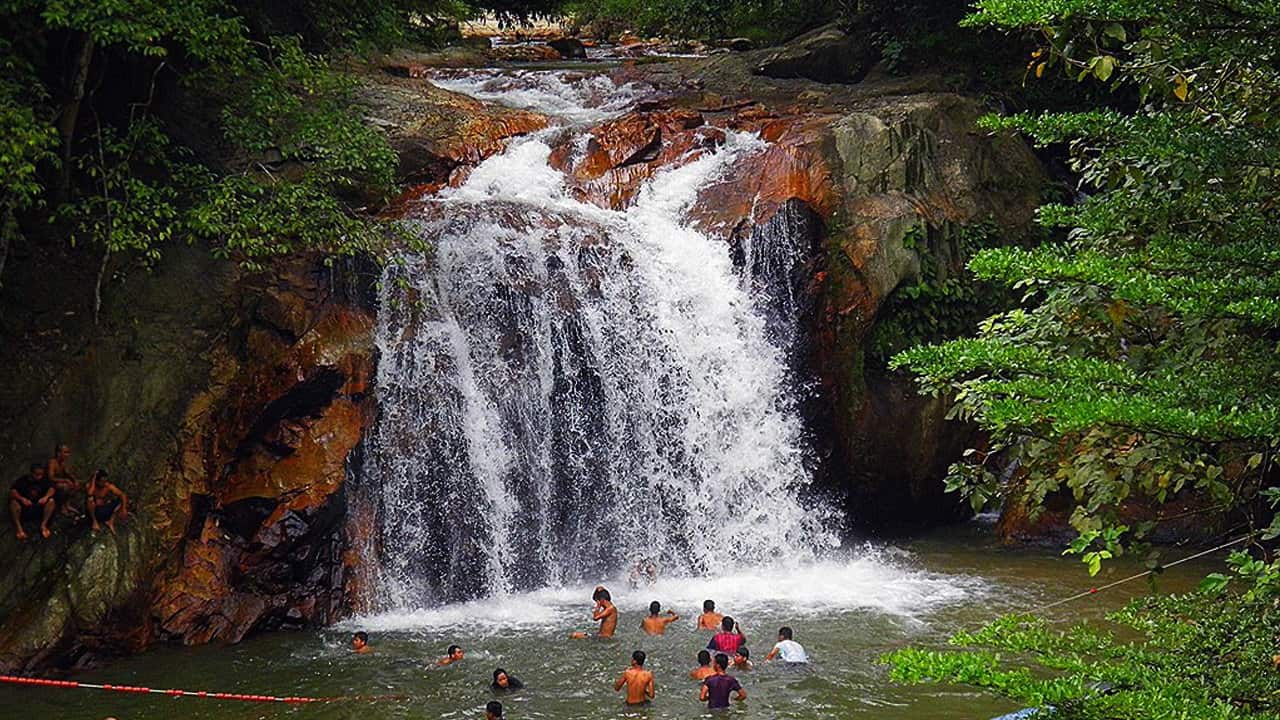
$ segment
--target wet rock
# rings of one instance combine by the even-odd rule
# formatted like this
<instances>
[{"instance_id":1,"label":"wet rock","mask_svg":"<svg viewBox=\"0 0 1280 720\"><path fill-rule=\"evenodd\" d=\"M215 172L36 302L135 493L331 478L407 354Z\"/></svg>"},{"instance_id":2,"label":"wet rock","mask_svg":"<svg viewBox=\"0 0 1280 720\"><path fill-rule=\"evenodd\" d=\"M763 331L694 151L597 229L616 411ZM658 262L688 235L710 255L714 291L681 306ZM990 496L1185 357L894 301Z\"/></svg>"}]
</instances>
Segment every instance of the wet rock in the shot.
<instances>
[{"instance_id":1,"label":"wet rock","mask_svg":"<svg viewBox=\"0 0 1280 720\"><path fill-rule=\"evenodd\" d=\"M755 43L748 38L731 38L716 42L716 47L725 48L737 52L745 52L755 49Z\"/></svg>"},{"instance_id":2,"label":"wet rock","mask_svg":"<svg viewBox=\"0 0 1280 720\"><path fill-rule=\"evenodd\" d=\"M561 58L570 59L583 59L587 58L587 53L585 44L579 39L571 37L564 37L551 40L546 44L558 53Z\"/></svg>"},{"instance_id":3,"label":"wet rock","mask_svg":"<svg viewBox=\"0 0 1280 720\"><path fill-rule=\"evenodd\" d=\"M531 44L497 45L490 49L486 54L492 60L503 62L527 62L554 61L562 58L561 52L547 44Z\"/></svg>"},{"instance_id":4,"label":"wet rock","mask_svg":"<svg viewBox=\"0 0 1280 720\"><path fill-rule=\"evenodd\" d=\"M755 74L777 79L803 78L822 83L850 83L859 81L865 76L874 61L873 54L852 37L834 24L813 31L797 38L778 49L770 51L758 60L753 70Z\"/></svg>"},{"instance_id":5,"label":"wet rock","mask_svg":"<svg viewBox=\"0 0 1280 720\"><path fill-rule=\"evenodd\" d=\"M459 166L475 164L504 147L509 138L538 130L546 126L546 118L535 113L504 108L441 89L425 81L399 80L388 77L363 83L357 94L372 122L383 128L400 159L399 175L408 182L445 184Z\"/></svg>"}]
</instances>

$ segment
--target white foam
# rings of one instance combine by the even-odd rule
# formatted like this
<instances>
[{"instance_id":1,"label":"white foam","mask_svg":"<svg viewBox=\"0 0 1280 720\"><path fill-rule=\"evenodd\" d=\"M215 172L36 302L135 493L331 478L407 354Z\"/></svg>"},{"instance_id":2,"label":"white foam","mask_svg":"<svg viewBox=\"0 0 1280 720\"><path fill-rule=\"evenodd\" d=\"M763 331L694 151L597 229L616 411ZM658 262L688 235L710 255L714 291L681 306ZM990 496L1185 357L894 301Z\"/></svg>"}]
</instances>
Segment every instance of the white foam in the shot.
<instances>
[{"instance_id":1,"label":"white foam","mask_svg":"<svg viewBox=\"0 0 1280 720\"><path fill-rule=\"evenodd\" d=\"M642 614L653 599L686 614L679 622L692 625L704 599L714 599L720 612L734 616L747 626L755 614L780 614L800 618L850 611L866 611L914 621L946 607L975 602L991 590L988 582L976 577L929 572L886 558L887 553L862 549L856 557L737 571L709 577L664 577L651 584L631 588L621 577L606 583L620 612ZM468 635L489 635L515 631L587 629L592 583L543 589L525 593L498 595L481 600L413 610L378 613L348 620L341 628L386 632L464 631Z\"/></svg>"},{"instance_id":2,"label":"white foam","mask_svg":"<svg viewBox=\"0 0 1280 720\"><path fill-rule=\"evenodd\" d=\"M433 83L443 88L479 99L560 118L572 124L583 124L597 122L623 113L641 97L652 92L651 88L637 84L616 85L604 75L529 70L509 71L487 70L470 70L463 72L441 72L430 78Z\"/></svg>"}]
</instances>

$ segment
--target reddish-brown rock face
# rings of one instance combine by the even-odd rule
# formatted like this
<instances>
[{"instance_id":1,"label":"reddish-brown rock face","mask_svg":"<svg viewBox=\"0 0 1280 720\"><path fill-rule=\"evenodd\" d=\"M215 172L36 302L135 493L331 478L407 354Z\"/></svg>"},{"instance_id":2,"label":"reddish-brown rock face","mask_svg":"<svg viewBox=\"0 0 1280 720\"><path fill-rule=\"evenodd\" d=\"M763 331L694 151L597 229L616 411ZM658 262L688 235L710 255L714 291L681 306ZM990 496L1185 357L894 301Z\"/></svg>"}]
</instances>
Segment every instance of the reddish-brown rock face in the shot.
<instances>
[{"instance_id":1,"label":"reddish-brown rock face","mask_svg":"<svg viewBox=\"0 0 1280 720\"><path fill-rule=\"evenodd\" d=\"M536 113L500 107L440 88L423 79L385 76L360 88L358 96L373 121L385 129L391 144L400 157L400 176L410 183L446 184L455 170L475 164L505 147L510 138L547 127L547 119Z\"/></svg>"},{"instance_id":2,"label":"reddish-brown rock face","mask_svg":"<svg viewBox=\"0 0 1280 720\"><path fill-rule=\"evenodd\" d=\"M373 366L372 318L367 311L338 301L314 302L325 295L322 275L304 263L281 274L264 294L245 338L247 354L237 360L227 357L226 379L212 390L209 405L196 404L198 430L189 436L176 468L169 512L187 525L169 527L170 532L186 530L178 542L180 561L159 577L150 603L157 635L196 645L214 640L236 642L253 629L324 624L337 618L343 607L344 578L342 556L345 504L342 492L350 453L359 443L371 411L366 393Z\"/></svg>"}]
</instances>

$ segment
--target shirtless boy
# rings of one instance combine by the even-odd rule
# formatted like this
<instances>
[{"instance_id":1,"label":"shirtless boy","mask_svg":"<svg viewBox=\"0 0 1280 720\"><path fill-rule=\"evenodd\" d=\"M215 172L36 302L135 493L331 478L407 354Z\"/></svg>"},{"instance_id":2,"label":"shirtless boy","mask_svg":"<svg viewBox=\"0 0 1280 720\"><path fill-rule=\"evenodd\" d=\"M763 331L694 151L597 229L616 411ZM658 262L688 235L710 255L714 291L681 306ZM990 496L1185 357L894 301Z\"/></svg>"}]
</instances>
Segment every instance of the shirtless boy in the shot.
<instances>
[{"instance_id":1,"label":"shirtless boy","mask_svg":"<svg viewBox=\"0 0 1280 720\"><path fill-rule=\"evenodd\" d=\"M47 462L47 476L49 480L55 487L57 503L64 515L78 515L78 510L70 503L74 492L78 491L81 487L69 465L71 451L68 445L61 444L56 447L54 455Z\"/></svg>"},{"instance_id":2,"label":"shirtless boy","mask_svg":"<svg viewBox=\"0 0 1280 720\"><path fill-rule=\"evenodd\" d=\"M708 599L703 602L703 613L699 616L696 629L701 630L718 630L723 619L723 615L715 611L715 601Z\"/></svg>"},{"instance_id":3,"label":"shirtless boy","mask_svg":"<svg viewBox=\"0 0 1280 720\"><path fill-rule=\"evenodd\" d=\"M632 653L632 658L630 666L615 683L615 692L626 686L626 705L641 705L653 700L655 696L654 680L653 673L643 668L646 658L644 651L637 650Z\"/></svg>"},{"instance_id":4,"label":"shirtless boy","mask_svg":"<svg viewBox=\"0 0 1280 720\"><path fill-rule=\"evenodd\" d=\"M358 631L352 636L351 643L352 651L357 654L367 654L372 652L373 648L368 643L368 637L367 633L363 631Z\"/></svg>"},{"instance_id":5,"label":"shirtless boy","mask_svg":"<svg viewBox=\"0 0 1280 720\"><path fill-rule=\"evenodd\" d=\"M443 666L455 663L463 659L464 655L463 649L457 645L450 645L447 649L446 656L436 662L436 666Z\"/></svg>"},{"instance_id":6,"label":"shirtless boy","mask_svg":"<svg viewBox=\"0 0 1280 720\"><path fill-rule=\"evenodd\" d=\"M753 666L750 660L750 656L749 649L744 645L740 645L733 655L732 662L733 669L738 670L751 670Z\"/></svg>"},{"instance_id":7,"label":"shirtless boy","mask_svg":"<svg viewBox=\"0 0 1280 720\"><path fill-rule=\"evenodd\" d=\"M614 635L618 619L617 610L611 600L611 595L607 589L602 586L597 586L593 593L592 598L595 603L592 614L592 621L601 622L597 637L610 638ZM586 632L576 631L570 634L570 639L584 639L589 636Z\"/></svg>"},{"instance_id":8,"label":"shirtless boy","mask_svg":"<svg viewBox=\"0 0 1280 720\"><path fill-rule=\"evenodd\" d=\"M114 535L116 522L128 518L128 499L126 494L108 480L108 473L104 470L100 469L94 472L86 486L87 503L86 508L92 522L92 530L98 532L104 524Z\"/></svg>"},{"instance_id":9,"label":"shirtless boy","mask_svg":"<svg viewBox=\"0 0 1280 720\"><path fill-rule=\"evenodd\" d=\"M661 607L659 601L652 601L649 607L649 615L641 620L641 628L647 635L664 635L668 625L678 620L679 616L673 611L669 610L664 614L660 615Z\"/></svg>"},{"instance_id":10,"label":"shirtless boy","mask_svg":"<svg viewBox=\"0 0 1280 720\"><path fill-rule=\"evenodd\" d=\"M693 670L689 673L690 678L697 681L701 681L716 673L711 664L712 660L710 652L704 649L699 651L697 655L698 667Z\"/></svg>"}]
</instances>

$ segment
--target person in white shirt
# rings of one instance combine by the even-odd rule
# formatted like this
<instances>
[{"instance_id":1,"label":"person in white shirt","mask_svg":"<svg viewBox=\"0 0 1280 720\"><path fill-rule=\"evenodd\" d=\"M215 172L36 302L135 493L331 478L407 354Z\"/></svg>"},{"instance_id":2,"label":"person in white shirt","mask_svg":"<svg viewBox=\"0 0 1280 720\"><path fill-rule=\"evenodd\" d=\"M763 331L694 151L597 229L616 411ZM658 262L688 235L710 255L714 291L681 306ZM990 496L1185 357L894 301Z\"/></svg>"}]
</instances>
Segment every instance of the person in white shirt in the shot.
<instances>
[{"instance_id":1,"label":"person in white shirt","mask_svg":"<svg viewBox=\"0 0 1280 720\"><path fill-rule=\"evenodd\" d=\"M807 663L808 659L804 648L798 643L793 640L793 631L789 626L784 626L779 629L778 636L778 641L765 658L766 661L771 661L776 658L788 663Z\"/></svg>"}]
</instances>

